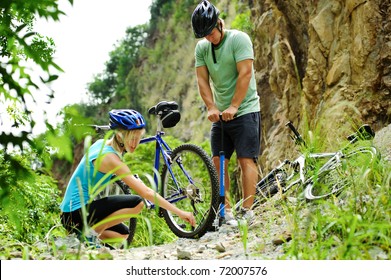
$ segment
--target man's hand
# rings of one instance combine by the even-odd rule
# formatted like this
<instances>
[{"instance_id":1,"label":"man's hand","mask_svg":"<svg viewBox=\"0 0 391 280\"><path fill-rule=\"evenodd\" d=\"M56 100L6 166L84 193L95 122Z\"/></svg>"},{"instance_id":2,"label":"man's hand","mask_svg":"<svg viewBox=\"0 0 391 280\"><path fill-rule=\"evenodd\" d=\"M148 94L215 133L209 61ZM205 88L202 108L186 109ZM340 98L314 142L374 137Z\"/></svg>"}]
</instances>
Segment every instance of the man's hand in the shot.
<instances>
[{"instance_id":1,"label":"man's hand","mask_svg":"<svg viewBox=\"0 0 391 280\"><path fill-rule=\"evenodd\" d=\"M213 108L208 109L208 120L212 122L212 123L217 122L220 120L220 111L215 107L211 107Z\"/></svg>"},{"instance_id":2,"label":"man's hand","mask_svg":"<svg viewBox=\"0 0 391 280\"><path fill-rule=\"evenodd\" d=\"M222 120L227 122L233 120L238 111L238 108L232 105L231 106L222 112Z\"/></svg>"}]
</instances>

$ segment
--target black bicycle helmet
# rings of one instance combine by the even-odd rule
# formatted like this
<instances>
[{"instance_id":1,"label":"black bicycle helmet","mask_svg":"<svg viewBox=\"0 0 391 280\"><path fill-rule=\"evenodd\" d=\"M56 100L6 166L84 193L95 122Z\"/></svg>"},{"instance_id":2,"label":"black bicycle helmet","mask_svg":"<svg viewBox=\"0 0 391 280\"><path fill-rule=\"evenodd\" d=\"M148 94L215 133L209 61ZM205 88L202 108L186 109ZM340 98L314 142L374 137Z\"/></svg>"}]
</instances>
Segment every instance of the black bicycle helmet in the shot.
<instances>
[{"instance_id":1,"label":"black bicycle helmet","mask_svg":"<svg viewBox=\"0 0 391 280\"><path fill-rule=\"evenodd\" d=\"M196 38L202 38L208 35L212 32L213 28L215 28L220 14L219 10L212 4L208 1L204 0L196 7L192 15L192 25L194 34Z\"/></svg>"},{"instance_id":2,"label":"black bicycle helmet","mask_svg":"<svg viewBox=\"0 0 391 280\"><path fill-rule=\"evenodd\" d=\"M114 109L116 110L112 110L109 112L110 122L110 129L122 129L129 130L140 129L144 127L145 127L146 123L142 115L138 112L134 110L126 109Z\"/></svg>"}]
</instances>

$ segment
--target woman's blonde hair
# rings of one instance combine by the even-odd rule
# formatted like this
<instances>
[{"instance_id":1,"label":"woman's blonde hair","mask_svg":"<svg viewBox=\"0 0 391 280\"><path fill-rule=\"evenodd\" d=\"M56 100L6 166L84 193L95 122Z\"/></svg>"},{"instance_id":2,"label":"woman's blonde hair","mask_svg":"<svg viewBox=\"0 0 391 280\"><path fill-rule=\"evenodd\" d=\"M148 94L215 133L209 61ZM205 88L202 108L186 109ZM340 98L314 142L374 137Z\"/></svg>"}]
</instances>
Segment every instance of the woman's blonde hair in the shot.
<instances>
[{"instance_id":1,"label":"woman's blonde hair","mask_svg":"<svg viewBox=\"0 0 391 280\"><path fill-rule=\"evenodd\" d=\"M127 130L124 130L120 129L116 130L114 136L113 135L112 147L117 151L122 152L124 148L123 144L127 141L126 140L130 138L139 137L141 138L144 133L145 133L145 129L143 128L139 129ZM121 136L122 141L121 141L117 138L119 134L120 138Z\"/></svg>"}]
</instances>

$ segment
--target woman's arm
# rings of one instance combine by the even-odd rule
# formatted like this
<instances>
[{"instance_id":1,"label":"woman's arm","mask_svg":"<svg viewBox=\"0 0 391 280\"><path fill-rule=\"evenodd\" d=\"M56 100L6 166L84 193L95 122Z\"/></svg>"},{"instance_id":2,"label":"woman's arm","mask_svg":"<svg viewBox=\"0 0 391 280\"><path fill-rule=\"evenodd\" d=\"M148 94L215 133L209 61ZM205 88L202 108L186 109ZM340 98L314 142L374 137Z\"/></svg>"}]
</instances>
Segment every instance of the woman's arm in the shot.
<instances>
[{"instance_id":1,"label":"woman's arm","mask_svg":"<svg viewBox=\"0 0 391 280\"><path fill-rule=\"evenodd\" d=\"M99 170L104 173L108 173L115 169L115 175L120 176L122 181L123 181L139 195L145 199L153 202L160 207L161 207L178 215L182 219L188 222L193 226L197 225L196 224L195 219L192 213L184 211L178 208L166 200L156 192L147 186L140 180L136 178L132 175L128 166L124 163L121 160L118 156L112 153L110 153L105 155L100 165Z\"/></svg>"}]
</instances>

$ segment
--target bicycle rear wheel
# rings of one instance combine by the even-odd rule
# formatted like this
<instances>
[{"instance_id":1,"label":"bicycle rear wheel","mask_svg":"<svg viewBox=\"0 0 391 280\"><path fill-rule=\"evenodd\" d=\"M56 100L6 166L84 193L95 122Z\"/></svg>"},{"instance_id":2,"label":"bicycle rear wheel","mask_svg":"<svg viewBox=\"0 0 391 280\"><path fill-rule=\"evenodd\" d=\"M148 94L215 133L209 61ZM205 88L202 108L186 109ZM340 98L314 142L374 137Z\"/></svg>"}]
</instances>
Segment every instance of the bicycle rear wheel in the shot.
<instances>
[{"instance_id":1,"label":"bicycle rear wheel","mask_svg":"<svg viewBox=\"0 0 391 280\"><path fill-rule=\"evenodd\" d=\"M347 184L362 174L363 174L363 170L366 170L376 157L377 153L376 149L372 147L360 147L353 150L344 155L339 161L335 158L328 166L309 179L305 184L305 197L309 200L314 200L327 197L331 195L340 193Z\"/></svg>"},{"instance_id":2,"label":"bicycle rear wheel","mask_svg":"<svg viewBox=\"0 0 391 280\"><path fill-rule=\"evenodd\" d=\"M260 198L260 199L265 198L269 198L273 196L280 190L282 191L282 190L285 185L285 181L287 176L284 170L279 169L275 169L270 172L270 175L263 179L257 184L256 189L256 196Z\"/></svg>"},{"instance_id":3,"label":"bicycle rear wheel","mask_svg":"<svg viewBox=\"0 0 391 280\"><path fill-rule=\"evenodd\" d=\"M164 209L160 209L167 224L174 234L183 238L198 238L205 234L210 229L218 211L219 203L219 185L217 172L210 158L202 148L192 144L184 144L173 150L171 155L172 161L170 165L170 169L165 165L161 173L162 182L161 195L181 209L193 213L196 220L196 226L194 227L180 219L177 215Z\"/></svg>"},{"instance_id":4,"label":"bicycle rear wheel","mask_svg":"<svg viewBox=\"0 0 391 280\"><path fill-rule=\"evenodd\" d=\"M288 160L284 160L280 165L271 171L260 181L258 183L256 187L256 203L262 202L273 196L278 193L283 194L287 193L288 191L292 193L296 193L301 182L300 177L299 169L299 165L298 161L302 158L300 157L292 162Z\"/></svg>"}]
</instances>

